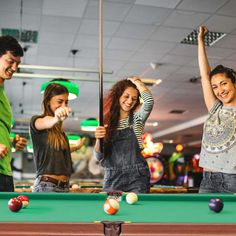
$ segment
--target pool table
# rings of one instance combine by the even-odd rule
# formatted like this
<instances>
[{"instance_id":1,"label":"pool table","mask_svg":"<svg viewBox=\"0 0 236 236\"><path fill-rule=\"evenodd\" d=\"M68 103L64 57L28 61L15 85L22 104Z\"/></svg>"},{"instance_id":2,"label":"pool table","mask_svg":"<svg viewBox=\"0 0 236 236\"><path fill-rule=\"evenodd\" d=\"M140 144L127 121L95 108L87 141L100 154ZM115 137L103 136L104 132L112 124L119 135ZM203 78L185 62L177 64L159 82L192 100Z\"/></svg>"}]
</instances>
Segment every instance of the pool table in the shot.
<instances>
[{"instance_id":1,"label":"pool table","mask_svg":"<svg viewBox=\"0 0 236 236\"><path fill-rule=\"evenodd\" d=\"M0 193L0 235L22 236L23 235L52 235L56 236L81 235L85 236L90 235L105 235L109 236L128 235L138 236L155 235L163 236L174 235L213 235L236 235L236 195L232 194L138 194L139 200L136 204L130 205L126 203L124 193L120 202L120 211L115 215L107 215L103 210L103 204L108 195L101 193L92 193L88 194L82 193L23 193L30 198L30 203L28 207L20 210L19 212L11 212L8 208L7 204L9 199L17 196L22 193ZM209 210L208 205L209 200L215 197L220 197L224 202L224 209L219 213L215 213Z\"/></svg>"},{"instance_id":2,"label":"pool table","mask_svg":"<svg viewBox=\"0 0 236 236\"><path fill-rule=\"evenodd\" d=\"M154 186L150 188L150 193L196 193L198 192L198 188L191 188L179 186L175 186L159 185L154 185ZM79 185L79 188L77 189L70 188L70 192L77 193L99 193L103 191L102 186L96 185ZM23 186L21 185L19 185L15 187L15 192L31 192L31 185L27 185Z\"/></svg>"}]
</instances>

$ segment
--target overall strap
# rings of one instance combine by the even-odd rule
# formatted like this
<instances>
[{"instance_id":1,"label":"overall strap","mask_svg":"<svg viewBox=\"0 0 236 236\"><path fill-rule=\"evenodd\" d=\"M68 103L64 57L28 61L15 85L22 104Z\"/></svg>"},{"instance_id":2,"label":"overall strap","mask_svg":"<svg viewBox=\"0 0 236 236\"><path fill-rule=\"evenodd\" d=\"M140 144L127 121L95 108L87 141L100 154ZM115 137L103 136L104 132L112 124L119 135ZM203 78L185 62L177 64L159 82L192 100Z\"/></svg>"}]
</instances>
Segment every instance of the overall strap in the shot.
<instances>
[{"instance_id":1,"label":"overall strap","mask_svg":"<svg viewBox=\"0 0 236 236\"><path fill-rule=\"evenodd\" d=\"M134 116L133 112L130 112L128 120L128 124L131 130L133 127L134 120Z\"/></svg>"}]
</instances>

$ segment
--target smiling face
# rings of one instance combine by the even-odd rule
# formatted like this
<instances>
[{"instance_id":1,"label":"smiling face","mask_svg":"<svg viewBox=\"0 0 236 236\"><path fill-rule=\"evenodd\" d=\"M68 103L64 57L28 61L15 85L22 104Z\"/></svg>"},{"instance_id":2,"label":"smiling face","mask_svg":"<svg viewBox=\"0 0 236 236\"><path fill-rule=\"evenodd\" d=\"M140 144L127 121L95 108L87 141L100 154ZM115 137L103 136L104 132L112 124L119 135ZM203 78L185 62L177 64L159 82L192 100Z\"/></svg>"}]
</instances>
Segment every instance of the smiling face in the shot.
<instances>
[{"instance_id":1,"label":"smiling face","mask_svg":"<svg viewBox=\"0 0 236 236\"><path fill-rule=\"evenodd\" d=\"M5 80L9 80L11 79L13 74L16 72L21 61L21 57L19 56L13 56L13 54L9 51L7 51L7 53L2 55L0 58L0 81L1 85L4 81Z\"/></svg>"},{"instance_id":2,"label":"smiling face","mask_svg":"<svg viewBox=\"0 0 236 236\"><path fill-rule=\"evenodd\" d=\"M214 93L217 98L222 102L224 106L236 106L236 84L232 83L232 82L229 78L228 79L224 73L219 73L214 75L213 75L211 79L211 85Z\"/></svg>"},{"instance_id":3,"label":"smiling face","mask_svg":"<svg viewBox=\"0 0 236 236\"><path fill-rule=\"evenodd\" d=\"M52 112L55 113L55 110L60 107L67 107L68 105L68 93L63 93L65 94L57 95L53 96L49 102L49 105Z\"/></svg>"},{"instance_id":4,"label":"smiling face","mask_svg":"<svg viewBox=\"0 0 236 236\"><path fill-rule=\"evenodd\" d=\"M136 89L132 87L127 87L119 99L120 109L120 113L122 117L123 118L127 116L132 108L135 106L139 98L137 89Z\"/></svg>"}]
</instances>

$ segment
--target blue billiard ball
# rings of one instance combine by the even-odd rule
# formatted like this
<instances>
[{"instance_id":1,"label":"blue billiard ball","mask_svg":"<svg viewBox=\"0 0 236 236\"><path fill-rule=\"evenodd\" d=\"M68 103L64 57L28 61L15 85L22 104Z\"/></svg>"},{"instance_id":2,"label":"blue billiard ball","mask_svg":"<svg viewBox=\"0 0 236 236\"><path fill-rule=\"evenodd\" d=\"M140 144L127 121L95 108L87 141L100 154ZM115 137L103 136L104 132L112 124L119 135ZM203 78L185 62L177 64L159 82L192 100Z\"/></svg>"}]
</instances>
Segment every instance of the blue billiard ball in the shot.
<instances>
[{"instance_id":1,"label":"blue billiard ball","mask_svg":"<svg viewBox=\"0 0 236 236\"><path fill-rule=\"evenodd\" d=\"M218 213L223 209L224 205L223 201L219 198L212 198L209 202L209 206L210 210L214 211L214 212Z\"/></svg>"}]
</instances>

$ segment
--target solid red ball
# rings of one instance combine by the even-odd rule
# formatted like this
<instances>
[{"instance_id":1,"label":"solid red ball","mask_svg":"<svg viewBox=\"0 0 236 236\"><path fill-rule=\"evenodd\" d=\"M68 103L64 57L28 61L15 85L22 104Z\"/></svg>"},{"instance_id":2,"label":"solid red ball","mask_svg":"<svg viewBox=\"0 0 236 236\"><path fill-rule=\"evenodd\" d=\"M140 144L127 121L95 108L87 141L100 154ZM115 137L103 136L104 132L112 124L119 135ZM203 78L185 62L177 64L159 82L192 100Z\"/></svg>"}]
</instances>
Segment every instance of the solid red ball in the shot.
<instances>
[{"instance_id":1,"label":"solid red ball","mask_svg":"<svg viewBox=\"0 0 236 236\"><path fill-rule=\"evenodd\" d=\"M9 200L8 203L8 207L11 211L16 212L18 212L22 207L22 202L17 198L13 198Z\"/></svg>"},{"instance_id":2,"label":"solid red ball","mask_svg":"<svg viewBox=\"0 0 236 236\"><path fill-rule=\"evenodd\" d=\"M17 197L22 203L22 208L26 208L28 206L29 202L29 198L28 197L24 195L21 195Z\"/></svg>"}]
</instances>

